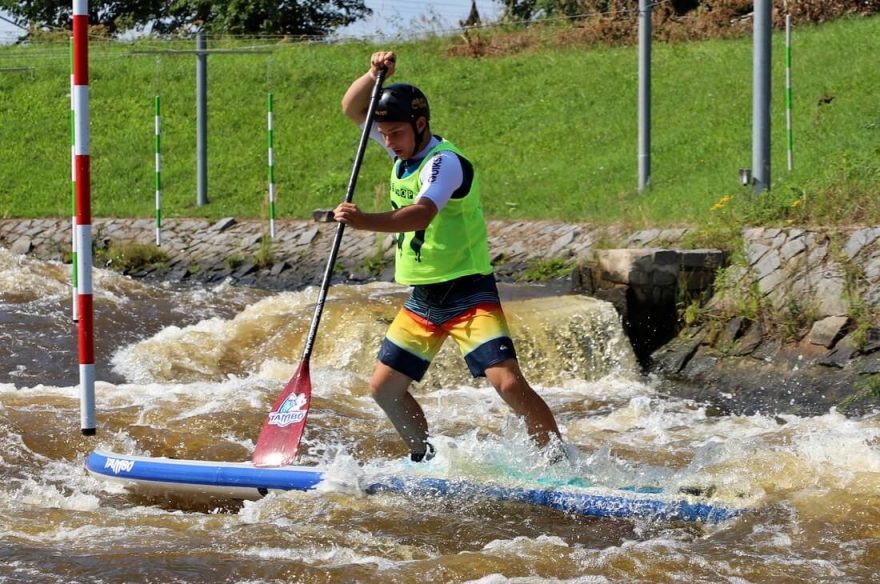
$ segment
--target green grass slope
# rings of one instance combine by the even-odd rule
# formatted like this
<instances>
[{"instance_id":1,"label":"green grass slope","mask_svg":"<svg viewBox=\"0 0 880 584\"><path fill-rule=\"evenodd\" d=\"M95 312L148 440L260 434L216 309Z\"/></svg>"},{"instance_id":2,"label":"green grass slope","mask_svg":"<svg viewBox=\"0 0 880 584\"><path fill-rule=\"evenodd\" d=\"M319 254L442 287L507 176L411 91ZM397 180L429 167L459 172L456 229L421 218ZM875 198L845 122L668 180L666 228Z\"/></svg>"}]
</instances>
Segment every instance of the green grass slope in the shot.
<instances>
[{"instance_id":1,"label":"green grass slope","mask_svg":"<svg viewBox=\"0 0 880 584\"><path fill-rule=\"evenodd\" d=\"M653 45L653 138L651 188L637 193L637 49L564 46L548 41L539 49L491 58L452 57L447 49L460 39L436 39L378 47L362 43L261 45L272 53L209 56L209 205L196 206L195 56L136 53L152 49L192 49L191 43L91 44L90 53L92 200L94 216L151 216L154 207L153 96L161 94L164 217L265 217L267 184L266 94L271 91L275 100L275 153L279 218L305 218L317 207L332 207L343 197L360 133L340 114L339 101L349 82L364 71L371 51L389 47L399 52L398 80L419 84L431 99L434 132L451 139L474 160L481 175L485 210L490 218L617 222L641 225L698 224L714 218L720 198L729 196L745 208L760 207L753 220L826 223L880 220L880 101L877 97L880 17L848 19L794 30L794 172L786 171L783 35L773 36L772 193L756 199L738 183L738 168L751 166L751 39ZM30 67L27 71L0 71L0 217L69 216L70 210L69 62L67 44L0 48L0 69ZM370 144L354 201L369 209L384 209L389 161L379 147ZM244 45L230 41L212 43L212 48Z\"/></svg>"}]
</instances>

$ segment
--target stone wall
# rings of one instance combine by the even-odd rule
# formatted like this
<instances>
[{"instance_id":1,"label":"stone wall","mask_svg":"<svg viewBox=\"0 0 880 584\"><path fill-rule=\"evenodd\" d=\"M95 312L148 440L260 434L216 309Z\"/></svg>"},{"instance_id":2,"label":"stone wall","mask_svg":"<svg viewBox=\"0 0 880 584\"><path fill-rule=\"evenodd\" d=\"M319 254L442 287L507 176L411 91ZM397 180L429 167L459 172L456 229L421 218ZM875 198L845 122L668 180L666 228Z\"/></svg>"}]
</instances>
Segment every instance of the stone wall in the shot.
<instances>
[{"instance_id":1,"label":"stone wall","mask_svg":"<svg viewBox=\"0 0 880 584\"><path fill-rule=\"evenodd\" d=\"M276 239L271 241L272 261L260 268L261 244L269 238L267 222L227 218L217 221L194 219L170 219L163 222L160 248L168 254L168 261L131 274L132 276L186 282L217 282L230 278L243 285L256 285L274 289L290 289L320 282L335 234L336 224L323 221L277 221ZM595 242L618 236L617 228L546 222L511 222L489 221L491 254L499 277L513 279L529 261L542 258L578 258L586 256ZM44 260L69 261L71 232L70 219L26 219L22 220L0 220L0 244L18 253L27 253ZM391 279L393 235L346 229L338 258L337 278L358 281L374 278ZM92 238L97 248L134 243L155 244L155 227L152 219L93 219Z\"/></svg>"},{"instance_id":2,"label":"stone wall","mask_svg":"<svg viewBox=\"0 0 880 584\"><path fill-rule=\"evenodd\" d=\"M726 270L716 292L705 305L703 318L652 355L652 370L661 374L669 391L716 404L721 410L741 413L766 412L820 414L835 406L857 414L878 406L880 365L880 227L862 228L819 230L765 228L744 230L743 258ZM864 399L852 401L857 394Z\"/></svg>"}]
</instances>

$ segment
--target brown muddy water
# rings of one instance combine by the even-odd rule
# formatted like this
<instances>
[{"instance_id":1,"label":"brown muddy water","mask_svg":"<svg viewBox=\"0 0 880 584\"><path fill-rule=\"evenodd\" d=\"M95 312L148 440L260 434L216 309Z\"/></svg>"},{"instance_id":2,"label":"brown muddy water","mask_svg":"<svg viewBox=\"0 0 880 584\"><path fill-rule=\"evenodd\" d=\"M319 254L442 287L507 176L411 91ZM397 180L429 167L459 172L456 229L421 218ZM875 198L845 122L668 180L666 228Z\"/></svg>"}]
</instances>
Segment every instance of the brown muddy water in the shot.
<instances>
[{"instance_id":1,"label":"brown muddy water","mask_svg":"<svg viewBox=\"0 0 880 584\"><path fill-rule=\"evenodd\" d=\"M315 289L278 293L222 285L212 289L182 289L144 284L101 270L95 274L97 437L80 436L74 325L69 321L68 267L15 256L0 251L0 582L251 582L431 582L528 583L682 582L729 583L877 582L880 556L880 419L876 412L853 420L832 411L812 419L787 415L709 416L701 405L657 394L652 379L641 377L611 306L583 297L553 295L515 286L502 290L526 374L555 411L566 440L578 452L570 464L549 466L491 389L468 378L454 347L446 346L427 379L414 390L426 409L438 449L437 468L452 478L521 471L583 477L600 485L650 484L674 491L684 485L712 485L717 502L735 501L747 509L743 516L717 525L583 517L512 502L393 494L365 495L356 478L365 471L398 461L405 449L368 394L368 378L376 348L405 291L387 283L332 288L312 361L313 403L299 464L325 464L332 479L316 491L274 494L255 502L207 502L132 494L84 473L84 456L95 447L130 454L210 460L248 461L266 412L299 361L316 296Z\"/></svg>"}]
</instances>

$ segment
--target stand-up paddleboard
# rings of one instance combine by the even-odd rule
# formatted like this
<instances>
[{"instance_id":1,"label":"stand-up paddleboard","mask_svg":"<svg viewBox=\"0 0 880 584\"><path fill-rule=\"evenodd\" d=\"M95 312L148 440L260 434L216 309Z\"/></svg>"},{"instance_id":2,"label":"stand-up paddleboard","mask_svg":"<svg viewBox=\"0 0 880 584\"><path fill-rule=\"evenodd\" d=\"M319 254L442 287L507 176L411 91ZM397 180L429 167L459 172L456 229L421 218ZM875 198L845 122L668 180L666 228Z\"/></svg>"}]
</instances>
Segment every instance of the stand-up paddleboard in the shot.
<instances>
[{"instance_id":1,"label":"stand-up paddleboard","mask_svg":"<svg viewBox=\"0 0 880 584\"><path fill-rule=\"evenodd\" d=\"M658 489L615 489L566 485L525 487L414 475L373 477L367 482L366 493L371 494L387 492L419 495L461 497L484 497L504 501L515 501L588 516L603 517L622 517L719 523L740 515L744 509L700 497L665 493ZM314 489L325 479L321 467L311 466L258 467L250 463L212 462L126 455L95 450L87 456L86 467L91 475L122 485L131 491L162 492L174 494L194 494L217 498L256 500L271 492Z\"/></svg>"}]
</instances>

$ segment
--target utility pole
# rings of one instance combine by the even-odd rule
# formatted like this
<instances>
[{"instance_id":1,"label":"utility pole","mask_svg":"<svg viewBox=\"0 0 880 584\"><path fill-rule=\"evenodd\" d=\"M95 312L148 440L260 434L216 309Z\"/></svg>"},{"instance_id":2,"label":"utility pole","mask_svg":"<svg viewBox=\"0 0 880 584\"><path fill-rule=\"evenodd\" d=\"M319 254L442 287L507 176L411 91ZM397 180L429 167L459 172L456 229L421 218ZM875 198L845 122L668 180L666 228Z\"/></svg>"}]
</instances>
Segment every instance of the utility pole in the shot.
<instances>
[{"instance_id":1,"label":"utility pole","mask_svg":"<svg viewBox=\"0 0 880 584\"><path fill-rule=\"evenodd\" d=\"M196 114L197 130L196 143L197 165L197 203L199 207L208 203L207 190L208 175L207 170L207 95L208 91L207 70L207 58L209 54L271 54L271 50L241 49L220 49L208 50L203 32L198 32L196 36L196 50L134 50L131 54L150 55L168 55L181 56L195 54L197 59L196 64Z\"/></svg>"},{"instance_id":2,"label":"utility pole","mask_svg":"<svg viewBox=\"0 0 880 584\"><path fill-rule=\"evenodd\" d=\"M648 186L650 180L651 121L651 38L652 34L651 11L651 0L639 0L639 15L638 102L638 187L640 193Z\"/></svg>"},{"instance_id":3,"label":"utility pole","mask_svg":"<svg viewBox=\"0 0 880 584\"><path fill-rule=\"evenodd\" d=\"M752 148L752 180L753 192L757 194L769 190L771 182L770 135L771 75L771 40L772 18L772 0L755 0L753 18L753 125Z\"/></svg>"}]
</instances>

